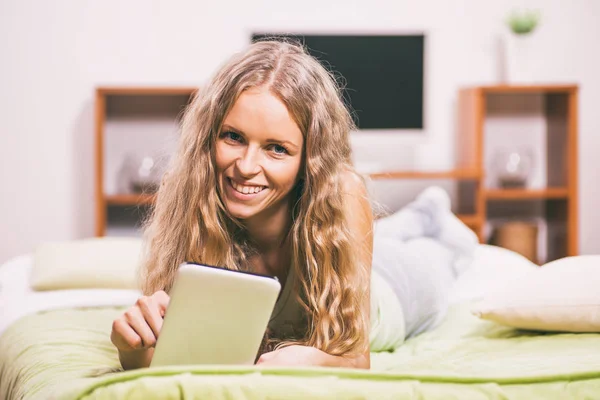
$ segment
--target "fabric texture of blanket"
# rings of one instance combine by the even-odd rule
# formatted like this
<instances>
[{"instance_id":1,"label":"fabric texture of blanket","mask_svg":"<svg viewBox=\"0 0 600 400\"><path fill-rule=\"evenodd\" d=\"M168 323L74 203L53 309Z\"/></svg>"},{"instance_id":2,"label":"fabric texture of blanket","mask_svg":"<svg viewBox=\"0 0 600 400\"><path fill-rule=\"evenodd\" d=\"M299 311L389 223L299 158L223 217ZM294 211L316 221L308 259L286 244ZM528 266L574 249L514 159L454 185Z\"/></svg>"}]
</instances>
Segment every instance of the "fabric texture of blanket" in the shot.
<instances>
[{"instance_id":1,"label":"fabric texture of blanket","mask_svg":"<svg viewBox=\"0 0 600 400\"><path fill-rule=\"evenodd\" d=\"M600 345L600 334L540 334L516 330L478 319L469 313L470 303L452 307L443 323L438 328L408 340L394 352L373 353L371 371L313 368L268 368L229 366L195 366L148 369L120 372L117 353L109 338L112 320L124 309L112 308L54 310L25 317L14 324L0 337L0 399L204 399L258 399L262 398L303 399L363 398L368 399L407 399L416 398L439 399L457 398L466 399L545 399L592 398L600 392L600 358L596 355Z\"/></svg>"}]
</instances>

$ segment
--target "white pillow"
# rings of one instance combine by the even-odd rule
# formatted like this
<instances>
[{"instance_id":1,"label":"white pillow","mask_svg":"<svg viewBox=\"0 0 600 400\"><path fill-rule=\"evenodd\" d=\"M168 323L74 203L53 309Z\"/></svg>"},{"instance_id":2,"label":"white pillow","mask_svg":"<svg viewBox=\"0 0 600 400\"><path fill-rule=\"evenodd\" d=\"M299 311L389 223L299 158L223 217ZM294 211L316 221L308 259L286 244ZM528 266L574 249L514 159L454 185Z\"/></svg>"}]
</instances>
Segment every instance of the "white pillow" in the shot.
<instances>
[{"instance_id":1,"label":"white pillow","mask_svg":"<svg viewBox=\"0 0 600 400\"><path fill-rule=\"evenodd\" d=\"M492 245L480 244L476 248L473 254L470 264L457 279L451 291L449 300L451 304L482 300L486 294L493 292L505 286L512 281L529 272L539 267L523 256L513 251Z\"/></svg>"},{"instance_id":2,"label":"white pillow","mask_svg":"<svg viewBox=\"0 0 600 400\"><path fill-rule=\"evenodd\" d=\"M587 332L600 332L600 256L577 256L565 258L549 263L542 267L527 273L503 288L485 296L482 302L474 306L473 313L482 318L517 328L546 331Z\"/></svg>"},{"instance_id":3,"label":"white pillow","mask_svg":"<svg viewBox=\"0 0 600 400\"><path fill-rule=\"evenodd\" d=\"M89 288L122 289L135 289L139 288L137 275L142 249L142 240L137 238L104 237L60 242L43 243L34 251L34 261L30 279L31 288L38 290L84 289Z\"/></svg>"},{"instance_id":4,"label":"white pillow","mask_svg":"<svg viewBox=\"0 0 600 400\"><path fill-rule=\"evenodd\" d=\"M11 296L15 294L21 294L30 291L29 285L30 275L33 263L33 258L31 254L25 254L13 258L0 265L0 296Z\"/></svg>"}]
</instances>

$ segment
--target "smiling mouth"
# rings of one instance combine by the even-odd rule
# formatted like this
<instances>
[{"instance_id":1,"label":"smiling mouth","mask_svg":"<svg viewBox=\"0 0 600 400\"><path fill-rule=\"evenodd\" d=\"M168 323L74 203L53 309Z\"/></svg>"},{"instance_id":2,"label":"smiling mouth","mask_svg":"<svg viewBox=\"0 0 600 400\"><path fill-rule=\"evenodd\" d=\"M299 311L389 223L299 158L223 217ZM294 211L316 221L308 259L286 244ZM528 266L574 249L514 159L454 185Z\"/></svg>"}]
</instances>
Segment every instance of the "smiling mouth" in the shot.
<instances>
[{"instance_id":1,"label":"smiling mouth","mask_svg":"<svg viewBox=\"0 0 600 400\"><path fill-rule=\"evenodd\" d=\"M257 194L261 192L267 188L267 186L247 185L242 185L237 183L230 178L227 178L232 188L238 193L248 195Z\"/></svg>"}]
</instances>

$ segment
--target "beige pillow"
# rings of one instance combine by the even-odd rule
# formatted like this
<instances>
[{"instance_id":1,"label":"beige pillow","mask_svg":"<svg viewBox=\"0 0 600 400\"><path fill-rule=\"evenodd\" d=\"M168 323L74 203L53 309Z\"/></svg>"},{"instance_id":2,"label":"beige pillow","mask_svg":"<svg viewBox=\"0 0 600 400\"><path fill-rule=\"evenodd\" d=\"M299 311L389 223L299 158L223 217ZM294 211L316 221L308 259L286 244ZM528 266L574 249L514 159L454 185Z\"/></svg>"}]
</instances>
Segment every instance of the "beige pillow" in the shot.
<instances>
[{"instance_id":1,"label":"beige pillow","mask_svg":"<svg viewBox=\"0 0 600 400\"><path fill-rule=\"evenodd\" d=\"M558 260L531 271L501 289L485 295L484 299L473 308L473 313L481 318L517 328L547 331L588 332L600 332L600 256L576 256Z\"/></svg>"},{"instance_id":2,"label":"beige pillow","mask_svg":"<svg viewBox=\"0 0 600 400\"><path fill-rule=\"evenodd\" d=\"M59 242L44 243L35 250L30 282L32 289L38 290L82 289L86 288L139 289L137 276L142 248L142 239L129 238L101 237L103 238L96 238Z\"/></svg>"}]
</instances>

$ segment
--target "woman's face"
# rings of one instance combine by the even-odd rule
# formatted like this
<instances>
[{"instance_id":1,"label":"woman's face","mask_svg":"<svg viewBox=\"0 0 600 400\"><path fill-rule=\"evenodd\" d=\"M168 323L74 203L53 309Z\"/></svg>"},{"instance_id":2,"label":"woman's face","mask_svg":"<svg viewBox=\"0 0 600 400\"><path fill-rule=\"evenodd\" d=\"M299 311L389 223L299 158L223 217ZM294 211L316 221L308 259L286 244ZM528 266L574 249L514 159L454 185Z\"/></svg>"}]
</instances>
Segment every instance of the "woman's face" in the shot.
<instances>
[{"instance_id":1,"label":"woman's face","mask_svg":"<svg viewBox=\"0 0 600 400\"><path fill-rule=\"evenodd\" d=\"M299 128L291 117L284 103L267 89L261 88L253 88L245 91L240 95L224 121L216 142L215 155L218 183L223 202L232 216L243 220L260 215L268 215L288 205L292 191L299 178L303 155L303 136Z\"/></svg>"}]
</instances>

